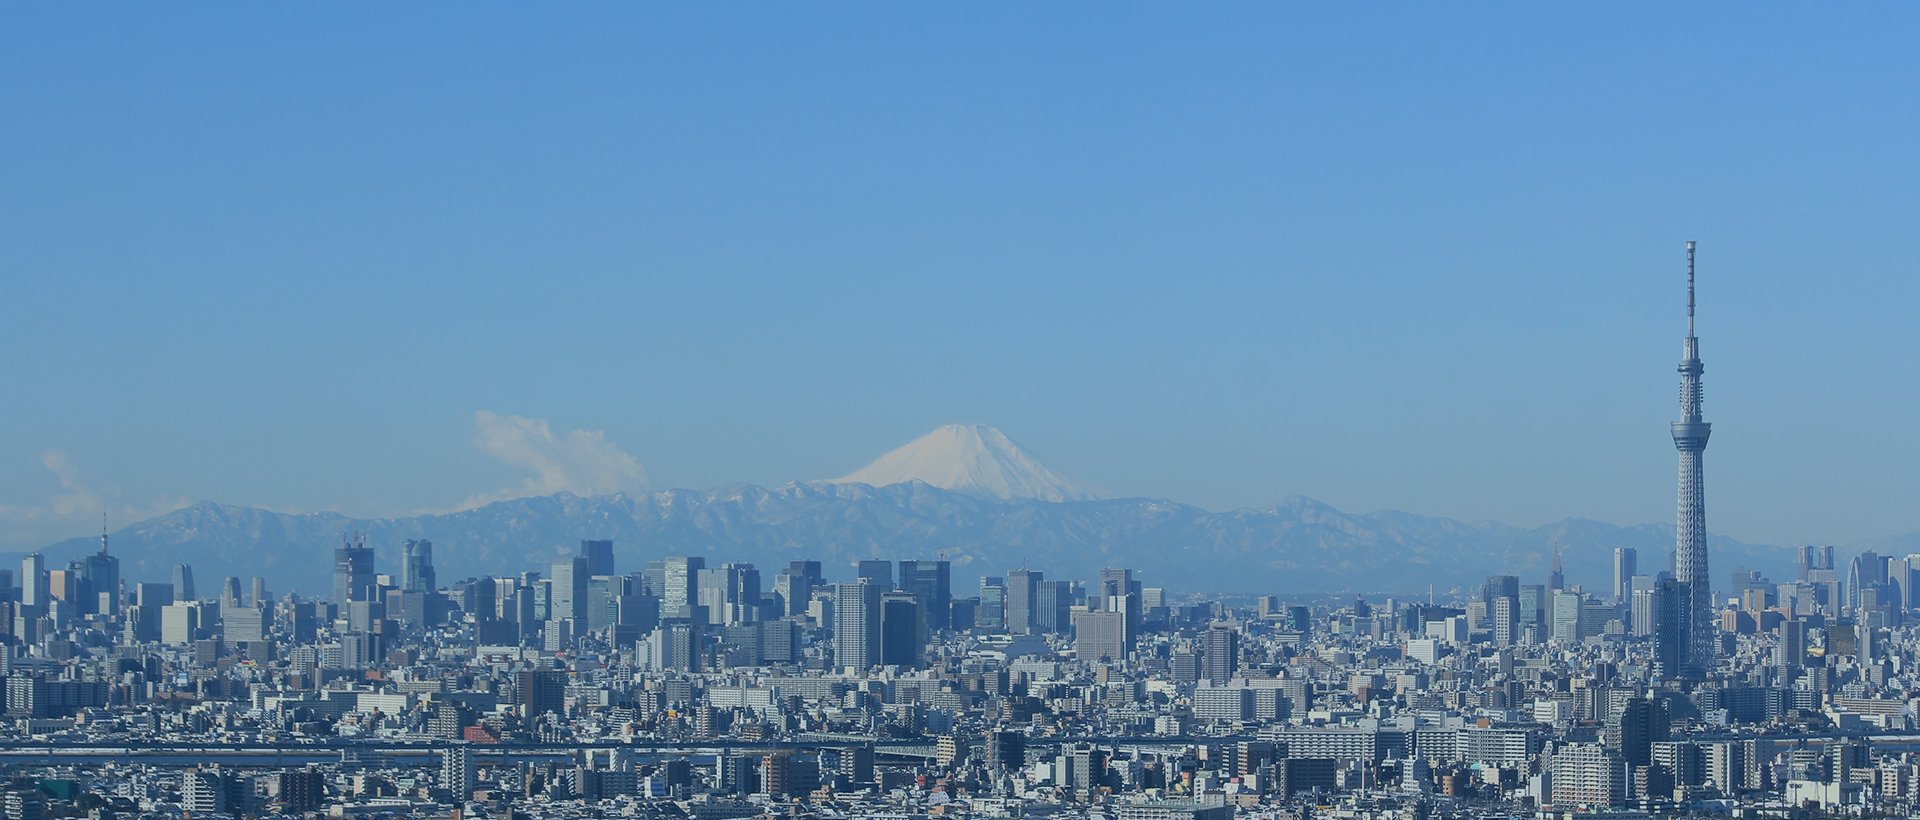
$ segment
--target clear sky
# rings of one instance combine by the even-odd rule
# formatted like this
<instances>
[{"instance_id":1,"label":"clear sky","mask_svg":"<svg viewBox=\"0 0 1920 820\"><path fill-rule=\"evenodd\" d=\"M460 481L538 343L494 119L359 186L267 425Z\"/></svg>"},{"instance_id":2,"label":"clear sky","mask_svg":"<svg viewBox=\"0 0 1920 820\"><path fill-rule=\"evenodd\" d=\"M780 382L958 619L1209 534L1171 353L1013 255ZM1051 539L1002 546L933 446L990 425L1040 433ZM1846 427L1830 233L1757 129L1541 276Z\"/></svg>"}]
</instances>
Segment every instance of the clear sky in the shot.
<instances>
[{"instance_id":1,"label":"clear sky","mask_svg":"<svg viewBox=\"0 0 1920 820\"><path fill-rule=\"evenodd\" d=\"M563 488L702 487L836 477L945 422L989 422L1071 474L1115 491L1226 509L1303 493L1354 512L1385 508L1533 526L1570 515L1621 523L1672 520L1685 239L1699 240L1710 528L1751 542L1839 542L1920 529L1915 322L1920 309L1920 6L1909 4L427 4L13 4L0 11L0 548L35 546L194 500L384 516Z\"/></svg>"}]
</instances>

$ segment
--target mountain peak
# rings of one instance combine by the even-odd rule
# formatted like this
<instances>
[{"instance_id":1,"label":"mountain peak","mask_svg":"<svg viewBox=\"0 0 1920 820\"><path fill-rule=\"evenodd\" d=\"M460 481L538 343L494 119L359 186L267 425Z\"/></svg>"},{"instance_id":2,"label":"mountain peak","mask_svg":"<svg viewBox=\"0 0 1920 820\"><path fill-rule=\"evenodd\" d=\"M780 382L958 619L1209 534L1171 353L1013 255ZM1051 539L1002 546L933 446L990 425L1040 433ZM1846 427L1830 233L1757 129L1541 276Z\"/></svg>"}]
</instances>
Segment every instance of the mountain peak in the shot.
<instances>
[{"instance_id":1,"label":"mountain peak","mask_svg":"<svg viewBox=\"0 0 1920 820\"><path fill-rule=\"evenodd\" d=\"M917 480L933 486L967 495L1004 500L1029 499L1052 501L1075 501L1113 498L1108 491L1072 478L1020 446L998 430L985 424L952 424L941 427L885 455L860 470L831 483L862 483L878 487Z\"/></svg>"}]
</instances>

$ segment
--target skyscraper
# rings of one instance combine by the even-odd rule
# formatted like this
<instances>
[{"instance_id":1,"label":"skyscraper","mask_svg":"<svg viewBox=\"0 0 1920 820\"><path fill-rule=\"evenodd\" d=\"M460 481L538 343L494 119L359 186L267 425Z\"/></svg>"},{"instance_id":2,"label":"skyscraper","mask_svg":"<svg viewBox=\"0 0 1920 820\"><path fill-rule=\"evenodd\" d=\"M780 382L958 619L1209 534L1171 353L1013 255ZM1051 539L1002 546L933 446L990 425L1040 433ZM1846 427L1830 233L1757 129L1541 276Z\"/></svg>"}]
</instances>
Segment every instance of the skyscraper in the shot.
<instances>
[{"instance_id":1,"label":"skyscraper","mask_svg":"<svg viewBox=\"0 0 1920 820\"><path fill-rule=\"evenodd\" d=\"M1703 456L1711 431L1711 424L1702 420L1701 376L1704 369L1699 357L1698 340L1694 332L1694 242L1688 241L1688 334L1684 342L1684 357L1678 369L1681 376L1681 419L1670 427L1679 456L1676 549L1676 579L1687 587L1686 600L1679 606L1689 638L1681 660L1681 676L1700 678L1713 667L1716 642L1712 617L1712 603L1704 506Z\"/></svg>"},{"instance_id":2,"label":"skyscraper","mask_svg":"<svg viewBox=\"0 0 1920 820\"><path fill-rule=\"evenodd\" d=\"M1043 572L1021 569L1010 571L1006 576L1006 590L1004 604L1004 621L1006 630L1012 634L1028 634L1035 631L1035 603L1038 585L1044 581Z\"/></svg>"},{"instance_id":3,"label":"skyscraper","mask_svg":"<svg viewBox=\"0 0 1920 820\"><path fill-rule=\"evenodd\" d=\"M1216 623L1211 625L1205 634L1202 649L1204 676L1215 685L1224 685L1238 672L1239 652L1239 634L1230 624Z\"/></svg>"},{"instance_id":4,"label":"skyscraper","mask_svg":"<svg viewBox=\"0 0 1920 820\"><path fill-rule=\"evenodd\" d=\"M1140 582L1133 579L1131 570L1124 568L1102 568L1099 572L1099 609L1121 613L1123 617L1124 639L1130 643L1137 634L1144 614Z\"/></svg>"},{"instance_id":5,"label":"skyscraper","mask_svg":"<svg viewBox=\"0 0 1920 820\"><path fill-rule=\"evenodd\" d=\"M1637 551L1630 547L1619 547L1614 550L1614 598L1616 602L1628 602L1630 598L1632 578L1637 573Z\"/></svg>"},{"instance_id":6,"label":"skyscraper","mask_svg":"<svg viewBox=\"0 0 1920 820\"><path fill-rule=\"evenodd\" d=\"M728 563L717 569L703 569L698 572L696 593L698 603L706 608L709 623L731 625L754 622L758 620L761 597L759 571L750 563Z\"/></svg>"},{"instance_id":7,"label":"skyscraper","mask_svg":"<svg viewBox=\"0 0 1920 820\"><path fill-rule=\"evenodd\" d=\"M658 594L661 600L661 618L695 621L704 625L707 621L705 610L698 605L698 574L704 567L704 557L694 556L664 558L661 564ZM650 563L649 574L653 571Z\"/></svg>"},{"instance_id":8,"label":"skyscraper","mask_svg":"<svg viewBox=\"0 0 1920 820\"><path fill-rule=\"evenodd\" d=\"M1073 583L1066 581L1041 581L1036 583L1033 601L1031 632L1035 634L1051 634L1064 633L1071 626L1069 619Z\"/></svg>"},{"instance_id":9,"label":"skyscraper","mask_svg":"<svg viewBox=\"0 0 1920 820\"><path fill-rule=\"evenodd\" d=\"M99 602L94 611L109 614L118 613L120 605L119 559L108 554L108 536L103 527L99 552L81 559L83 577L88 581Z\"/></svg>"},{"instance_id":10,"label":"skyscraper","mask_svg":"<svg viewBox=\"0 0 1920 820\"><path fill-rule=\"evenodd\" d=\"M367 600L370 589L374 583L373 565L374 561L373 550L365 544L364 534L343 537L342 545L335 550L334 574L334 593L336 603L343 606L350 601ZM176 597L185 600L192 600L192 595L181 591L183 585L178 576L183 567L176 569ZM191 592L190 568L186 568L188 575L185 588Z\"/></svg>"},{"instance_id":11,"label":"skyscraper","mask_svg":"<svg viewBox=\"0 0 1920 820\"><path fill-rule=\"evenodd\" d=\"M893 581L893 569L891 560L873 559L865 559L858 562L857 571L858 578L866 580L878 587L883 591L889 591L895 588Z\"/></svg>"},{"instance_id":12,"label":"skyscraper","mask_svg":"<svg viewBox=\"0 0 1920 820\"><path fill-rule=\"evenodd\" d=\"M197 595L194 585L192 567L187 564L178 564L173 567L172 576L175 601L185 602L197 600Z\"/></svg>"},{"instance_id":13,"label":"skyscraper","mask_svg":"<svg viewBox=\"0 0 1920 820\"><path fill-rule=\"evenodd\" d=\"M781 602L781 616L804 615L811 600L814 581L812 577L803 574L783 573L775 576L774 585L774 594Z\"/></svg>"},{"instance_id":14,"label":"skyscraper","mask_svg":"<svg viewBox=\"0 0 1920 820\"><path fill-rule=\"evenodd\" d=\"M431 592L437 589L432 559L432 546L430 541L425 539L409 539L403 542L403 560L402 589L406 591Z\"/></svg>"},{"instance_id":15,"label":"skyscraper","mask_svg":"<svg viewBox=\"0 0 1920 820\"><path fill-rule=\"evenodd\" d=\"M1646 631L1653 639L1653 673L1664 678L1679 677L1685 666L1688 650L1691 644L1691 634L1684 616L1691 590L1689 586L1671 578L1661 578L1646 594L1647 611L1645 616L1650 625ZM1638 619L1642 616L1636 611L1634 618Z\"/></svg>"},{"instance_id":16,"label":"skyscraper","mask_svg":"<svg viewBox=\"0 0 1920 820\"><path fill-rule=\"evenodd\" d=\"M21 575L21 603L26 606L37 607L45 607L49 597L49 583L43 555L36 552L23 557Z\"/></svg>"},{"instance_id":17,"label":"skyscraper","mask_svg":"<svg viewBox=\"0 0 1920 820\"><path fill-rule=\"evenodd\" d=\"M816 560L801 560L799 561L790 561L787 566L786 574L805 577L809 579L813 587L823 586L824 582L821 562Z\"/></svg>"},{"instance_id":18,"label":"skyscraper","mask_svg":"<svg viewBox=\"0 0 1920 820\"><path fill-rule=\"evenodd\" d=\"M864 670L880 662L882 643L881 587L863 578L856 584L833 584L834 603L833 646L836 666Z\"/></svg>"},{"instance_id":19,"label":"skyscraper","mask_svg":"<svg viewBox=\"0 0 1920 820\"><path fill-rule=\"evenodd\" d=\"M581 540L581 554L588 559L588 568L590 576L615 576L615 562L612 540Z\"/></svg>"},{"instance_id":20,"label":"skyscraper","mask_svg":"<svg viewBox=\"0 0 1920 820\"><path fill-rule=\"evenodd\" d=\"M926 644L927 615L923 602L916 594L905 591L882 592L881 600L882 642L879 662L884 665L918 668L921 664Z\"/></svg>"},{"instance_id":21,"label":"skyscraper","mask_svg":"<svg viewBox=\"0 0 1920 820\"><path fill-rule=\"evenodd\" d=\"M1556 540L1553 545L1553 555L1548 580L1547 588L1549 592L1564 590L1565 585L1559 545Z\"/></svg>"},{"instance_id":22,"label":"skyscraper","mask_svg":"<svg viewBox=\"0 0 1920 820\"><path fill-rule=\"evenodd\" d=\"M1000 631L1006 628L1006 589L1005 579L1001 577L982 576L979 603L976 613L976 627L990 631Z\"/></svg>"},{"instance_id":23,"label":"skyscraper","mask_svg":"<svg viewBox=\"0 0 1920 820\"><path fill-rule=\"evenodd\" d=\"M1482 599L1486 607L1487 618L1492 622L1495 644L1509 646L1519 641L1520 584L1516 575L1488 576L1483 586Z\"/></svg>"},{"instance_id":24,"label":"skyscraper","mask_svg":"<svg viewBox=\"0 0 1920 820\"><path fill-rule=\"evenodd\" d=\"M902 560L898 566L899 589L916 595L924 610L928 629L935 631L947 630L950 626L951 600L951 563L944 560Z\"/></svg>"},{"instance_id":25,"label":"skyscraper","mask_svg":"<svg viewBox=\"0 0 1920 820\"><path fill-rule=\"evenodd\" d=\"M554 559L551 565L552 588L549 609L551 620L587 619L588 585L590 576L587 571L589 558L582 556L567 556Z\"/></svg>"}]
</instances>

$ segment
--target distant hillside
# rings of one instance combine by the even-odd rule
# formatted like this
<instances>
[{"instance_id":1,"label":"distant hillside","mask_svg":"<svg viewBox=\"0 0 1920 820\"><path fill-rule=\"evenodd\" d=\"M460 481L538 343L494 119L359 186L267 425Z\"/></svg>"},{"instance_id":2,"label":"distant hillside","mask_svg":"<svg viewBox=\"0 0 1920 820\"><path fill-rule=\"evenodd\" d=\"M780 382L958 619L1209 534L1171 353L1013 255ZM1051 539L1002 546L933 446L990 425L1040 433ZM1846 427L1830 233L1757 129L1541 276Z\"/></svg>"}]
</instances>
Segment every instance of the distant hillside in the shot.
<instances>
[{"instance_id":1,"label":"distant hillside","mask_svg":"<svg viewBox=\"0 0 1920 820\"><path fill-rule=\"evenodd\" d=\"M1409 595L1475 585L1487 574L1518 573L1528 582L1543 582L1555 539L1562 545L1568 581L1601 590L1610 584L1612 550L1619 545L1639 548L1643 569L1662 566L1673 539L1671 525L1621 527L1573 518L1535 529L1388 512L1349 514L1298 496L1267 507L1215 513L1169 501L1137 498L1075 501L987 500L914 482L877 488L862 484L797 483L771 489L751 485L584 498L568 494L505 501L458 513L356 521L331 513L292 515L205 502L126 527L110 541L128 580L166 580L174 563L189 562L208 589L223 576L264 576L275 593L331 594L331 549L348 529L364 530L378 550L378 571L398 573L399 543L406 538L430 538L442 584L464 577L538 570L585 538L613 538L622 572L664 555L704 554L710 563L751 561L770 576L792 559L811 558L825 561L829 578L851 576L851 563L862 558L932 558L943 552L953 561L956 592L974 589L978 578L1026 565L1063 579L1090 579L1100 566L1134 567L1146 583L1175 591L1271 594L1360 592ZM1735 566L1759 568L1781 581L1791 564L1791 549L1750 545L1717 537L1712 541L1714 577L1719 586ZM97 538L76 538L44 549L51 565L97 548Z\"/></svg>"}]
</instances>

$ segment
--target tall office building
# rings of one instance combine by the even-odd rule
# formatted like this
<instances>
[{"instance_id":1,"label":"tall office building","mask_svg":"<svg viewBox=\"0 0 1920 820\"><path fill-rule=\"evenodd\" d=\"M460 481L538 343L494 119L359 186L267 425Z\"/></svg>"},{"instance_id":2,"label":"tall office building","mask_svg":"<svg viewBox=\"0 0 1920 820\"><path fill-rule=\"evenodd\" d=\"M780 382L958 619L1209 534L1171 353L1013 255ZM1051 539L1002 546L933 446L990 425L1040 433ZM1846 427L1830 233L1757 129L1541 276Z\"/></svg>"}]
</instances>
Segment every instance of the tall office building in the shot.
<instances>
[{"instance_id":1,"label":"tall office building","mask_svg":"<svg viewBox=\"0 0 1920 820\"><path fill-rule=\"evenodd\" d=\"M612 540L582 540L580 553L587 558L589 576L615 576L615 561Z\"/></svg>"},{"instance_id":2,"label":"tall office building","mask_svg":"<svg viewBox=\"0 0 1920 820\"><path fill-rule=\"evenodd\" d=\"M1070 626L1069 615L1071 605L1072 583L1067 581L1041 581L1036 584L1033 598L1032 631L1037 634L1057 634L1066 632Z\"/></svg>"},{"instance_id":3,"label":"tall office building","mask_svg":"<svg viewBox=\"0 0 1920 820\"><path fill-rule=\"evenodd\" d=\"M1805 582L1816 580L1815 572L1830 571L1835 570L1834 557L1835 548L1831 545L1820 546L1804 545L1798 548L1797 573L1797 580Z\"/></svg>"},{"instance_id":4,"label":"tall office building","mask_svg":"<svg viewBox=\"0 0 1920 820\"><path fill-rule=\"evenodd\" d=\"M977 628L994 632L1003 631L1007 628L1006 611L1006 596L1007 590L1004 577L983 576L981 580L979 603L976 612L975 623Z\"/></svg>"},{"instance_id":5,"label":"tall office building","mask_svg":"<svg viewBox=\"0 0 1920 820\"><path fill-rule=\"evenodd\" d=\"M182 564L174 565L172 572L172 583L176 601L193 601L198 600L197 592L195 588L192 567L188 564ZM371 567L369 561L368 578L371 579Z\"/></svg>"},{"instance_id":6,"label":"tall office building","mask_svg":"<svg viewBox=\"0 0 1920 820\"><path fill-rule=\"evenodd\" d=\"M1700 678L1712 669L1717 648L1716 624L1711 620L1713 615L1704 506L1703 454L1711 432L1711 424L1702 420L1701 376L1704 369L1699 357L1698 340L1694 332L1694 242L1688 242L1688 334L1684 342L1684 357L1679 367L1681 378L1681 420L1670 425L1679 457L1675 563L1677 580L1688 588L1686 598L1679 609L1689 637L1682 656L1680 676Z\"/></svg>"},{"instance_id":7,"label":"tall office building","mask_svg":"<svg viewBox=\"0 0 1920 820\"><path fill-rule=\"evenodd\" d=\"M1499 645L1513 645L1519 641L1520 586L1518 577L1509 575L1488 576L1483 585L1481 596L1485 608L1486 618L1491 624L1495 643Z\"/></svg>"},{"instance_id":8,"label":"tall office building","mask_svg":"<svg viewBox=\"0 0 1920 820\"><path fill-rule=\"evenodd\" d=\"M21 605L43 608L47 605L50 596L49 583L44 556L37 552L25 556L22 561L21 578Z\"/></svg>"},{"instance_id":9,"label":"tall office building","mask_svg":"<svg viewBox=\"0 0 1920 820\"><path fill-rule=\"evenodd\" d=\"M1523 630L1526 625L1543 625L1547 623L1546 610L1550 600L1544 585L1536 584L1521 585L1519 592L1519 617Z\"/></svg>"},{"instance_id":10,"label":"tall office building","mask_svg":"<svg viewBox=\"0 0 1920 820\"><path fill-rule=\"evenodd\" d=\"M880 588L882 592L894 589L892 562L888 560L872 559L866 559L858 562L857 571L858 578L867 581Z\"/></svg>"},{"instance_id":11,"label":"tall office building","mask_svg":"<svg viewBox=\"0 0 1920 820\"><path fill-rule=\"evenodd\" d=\"M1510 646L1520 642L1522 627L1519 618L1519 600L1517 596L1496 598L1489 617L1493 623L1493 636L1495 645Z\"/></svg>"},{"instance_id":12,"label":"tall office building","mask_svg":"<svg viewBox=\"0 0 1920 820\"><path fill-rule=\"evenodd\" d=\"M661 618L706 623L705 610L698 607L698 574L704 567L704 557L693 556L689 557L667 557L660 562L657 594L661 600ZM650 577L655 571L650 563L649 572Z\"/></svg>"},{"instance_id":13,"label":"tall office building","mask_svg":"<svg viewBox=\"0 0 1920 820\"><path fill-rule=\"evenodd\" d=\"M1781 641L1775 646L1774 665L1783 670L1797 670L1805 665L1807 656L1807 621L1795 619L1786 621L1781 624Z\"/></svg>"},{"instance_id":14,"label":"tall office building","mask_svg":"<svg viewBox=\"0 0 1920 820\"><path fill-rule=\"evenodd\" d=\"M945 560L905 560L900 562L898 571L899 589L917 596L925 613L928 630L937 631L949 630L952 605L951 578L951 564Z\"/></svg>"},{"instance_id":15,"label":"tall office building","mask_svg":"<svg viewBox=\"0 0 1920 820\"><path fill-rule=\"evenodd\" d=\"M584 620L588 618L587 606L589 595L588 557L582 556L566 556L554 560L551 565L551 577L552 585L549 601L549 620ZM580 625L583 632L586 624Z\"/></svg>"},{"instance_id":16,"label":"tall office building","mask_svg":"<svg viewBox=\"0 0 1920 820\"><path fill-rule=\"evenodd\" d=\"M797 561L790 561L787 566L786 574L809 578L812 586L816 587L824 585L824 579L821 562L816 560L801 560Z\"/></svg>"},{"instance_id":17,"label":"tall office building","mask_svg":"<svg viewBox=\"0 0 1920 820\"><path fill-rule=\"evenodd\" d=\"M435 574L432 559L432 543L425 539L408 539L403 542L403 567L401 588L405 591L431 592L437 589Z\"/></svg>"},{"instance_id":18,"label":"tall office building","mask_svg":"<svg viewBox=\"0 0 1920 820\"><path fill-rule=\"evenodd\" d=\"M1520 592L1520 586L1518 577L1509 575L1488 576L1483 584L1481 599L1491 613L1495 601L1501 598L1512 598L1516 600L1516 607Z\"/></svg>"},{"instance_id":19,"label":"tall office building","mask_svg":"<svg viewBox=\"0 0 1920 820\"><path fill-rule=\"evenodd\" d=\"M1102 568L1098 573L1100 610L1120 613L1123 617L1124 638L1129 644L1137 634L1144 615L1142 584L1133 579L1131 570L1123 568Z\"/></svg>"},{"instance_id":20,"label":"tall office building","mask_svg":"<svg viewBox=\"0 0 1920 820\"><path fill-rule=\"evenodd\" d=\"M244 594L238 576L228 576L222 581L219 602L223 610L227 608L238 608L244 600Z\"/></svg>"},{"instance_id":21,"label":"tall office building","mask_svg":"<svg viewBox=\"0 0 1920 820\"><path fill-rule=\"evenodd\" d=\"M1691 592L1690 587L1673 579L1660 579L1647 596L1648 614L1652 624L1649 634L1652 638L1653 671L1655 675L1664 678L1680 677L1685 667L1692 638L1684 615Z\"/></svg>"},{"instance_id":22,"label":"tall office building","mask_svg":"<svg viewBox=\"0 0 1920 820\"><path fill-rule=\"evenodd\" d=\"M906 590L881 593L882 637L880 663L884 665L917 668L922 665L927 639L928 620L926 610L920 597Z\"/></svg>"},{"instance_id":23,"label":"tall office building","mask_svg":"<svg viewBox=\"0 0 1920 820\"><path fill-rule=\"evenodd\" d=\"M864 670L880 663L882 644L882 630L881 588L863 578L857 583L832 585L834 602L833 646L836 666Z\"/></svg>"},{"instance_id":24,"label":"tall office building","mask_svg":"<svg viewBox=\"0 0 1920 820\"><path fill-rule=\"evenodd\" d=\"M1202 656L1203 672L1206 678L1215 685L1224 685L1238 672L1239 650L1239 634L1231 625L1223 623L1211 624L1205 635Z\"/></svg>"},{"instance_id":25,"label":"tall office building","mask_svg":"<svg viewBox=\"0 0 1920 820\"><path fill-rule=\"evenodd\" d=\"M1632 578L1637 573L1637 551L1630 547L1619 547L1614 550L1614 574L1613 593L1615 602L1630 602Z\"/></svg>"},{"instance_id":26,"label":"tall office building","mask_svg":"<svg viewBox=\"0 0 1920 820\"><path fill-rule=\"evenodd\" d=\"M119 612L121 601L119 571L119 559L108 553L108 535L103 529L99 552L80 560L82 573L99 602L93 611L105 614L113 614Z\"/></svg>"},{"instance_id":27,"label":"tall office building","mask_svg":"<svg viewBox=\"0 0 1920 820\"><path fill-rule=\"evenodd\" d=\"M812 597L812 591L815 585L814 579L804 574L789 573L776 574L774 582L774 595L781 602L780 613L781 617L805 614Z\"/></svg>"},{"instance_id":28,"label":"tall office building","mask_svg":"<svg viewBox=\"0 0 1920 820\"><path fill-rule=\"evenodd\" d=\"M1022 569L1009 571L1006 577L1005 612L1003 616L1007 632L1017 635L1035 633L1035 603L1038 587L1044 580L1044 572Z\"/></svg>"},{"instance_id":29,"label":"tall office building","mask_svg":"<svg viewBox=\"0 0 1920 820\"><path fill-rule=\"evenodd\" d=\"M1123 661L1127 658L1126 625L1126 615L1121 611L1107 610L1102 611L1074 612L1072 617L1074 629L1076 658L1083 661L1097 661L1103 659Z\"/></svg>"},{"instance_id":30,"label":"tall office building","mask_svg":"<svg viewBox=\"0 0 1920 820\"><path fill-rule=\"evenodd\" d=\"M1550 593L1566 589L1559 545L1556 540L1553 545L1553 552L1547 587Z\"/></svg>"},{"instance_id":31,"label":"tall office building","mask_svg":"<svg viewBox=\"0 0 1920 820\"><path fill-rule=\"evenodd\" d=\"M373 550L365 544L364 535L355 534L343 539L342 545L335 550L334 571L334 592L336 604L344 607L348 602L367 600L375 581L373 568L374 562ZM191 594L180 592L181 582L176 578L176 596L184 600L192 600Z\"/></svg>"},{"instance_id":32,"label":"tall office building","mask_svg":"<svg viewBox=\"0 0 1920 820\"><path fill-rule=\"evenodd\" d=\"M734 625L758 621L761 596L759 571L750 563L728 563L719 568L700 570L697 575L697 602L706 608L709 622L715 624Z\"/></svg>"}]
</instances>

